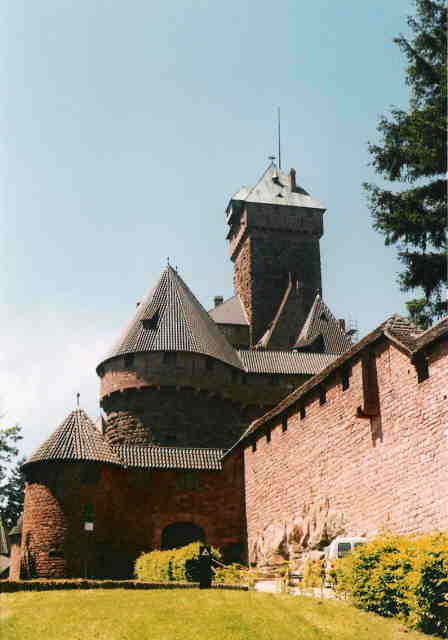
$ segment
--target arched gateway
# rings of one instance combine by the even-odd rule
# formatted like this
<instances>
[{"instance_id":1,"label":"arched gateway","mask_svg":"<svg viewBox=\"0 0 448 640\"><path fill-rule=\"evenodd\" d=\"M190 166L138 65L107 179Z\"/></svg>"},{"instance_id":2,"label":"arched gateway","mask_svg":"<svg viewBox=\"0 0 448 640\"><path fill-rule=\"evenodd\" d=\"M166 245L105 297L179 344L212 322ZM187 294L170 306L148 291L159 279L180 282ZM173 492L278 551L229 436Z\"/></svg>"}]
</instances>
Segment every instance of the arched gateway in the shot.
<instances>
[{"instance_id":1,"label":"arched gateway","mask_svg":"<svg viewBox=\"0 0 448 640\"><path fill-rule=\"evenodd\" d=\"M205 535L202 528L190 522L178 522L169 525L163 530L161 538L161 549L165 550L184 546L196 541L205 541Z\"/></svg>"}]
</instances>

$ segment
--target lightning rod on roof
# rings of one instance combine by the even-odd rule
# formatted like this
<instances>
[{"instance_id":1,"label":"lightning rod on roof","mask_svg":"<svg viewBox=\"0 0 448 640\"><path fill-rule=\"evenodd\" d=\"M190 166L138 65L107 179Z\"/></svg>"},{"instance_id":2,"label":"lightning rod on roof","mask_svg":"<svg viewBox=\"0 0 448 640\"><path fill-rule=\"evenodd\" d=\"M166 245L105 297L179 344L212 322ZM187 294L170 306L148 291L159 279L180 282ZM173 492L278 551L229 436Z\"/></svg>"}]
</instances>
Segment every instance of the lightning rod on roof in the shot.
<instances>
[{"instance_id":1,"label":"lightning rod on roof","mask_svg":"<svg viewBox=\"0 0 448 640\"><path fill-rule=\"evenodd\" d=\"M78 391L76 395L77 403L77 407L79 408L80 393Z\"/></svg>"},{"instance_id":2,"label":"lightning rod on roof","mask_svg":"<svg viewBox=\"0 0 448 640\"><path fill-rule=\"evenodd\" d=\"M277 110L278 130L278 158L279 170L281 170L281 121L280 112L280 108L279 106Z\"/></svg>"}]
</instances>

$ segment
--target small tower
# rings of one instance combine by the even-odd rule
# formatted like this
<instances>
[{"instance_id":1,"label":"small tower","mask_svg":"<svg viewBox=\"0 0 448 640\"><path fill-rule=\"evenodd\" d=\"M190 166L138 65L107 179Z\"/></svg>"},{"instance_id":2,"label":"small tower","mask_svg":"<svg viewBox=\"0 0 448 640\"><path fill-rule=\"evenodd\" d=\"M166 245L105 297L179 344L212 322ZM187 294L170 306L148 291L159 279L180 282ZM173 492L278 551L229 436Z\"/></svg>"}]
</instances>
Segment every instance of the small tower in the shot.
<instances>
[{"instance_id":1,"label":"small tower","mask_svg":"<svg viewBox=\"0 0 448 640\"><path fill-rule=\"evenodd\" d=\"M288 174L281 172L273 162L264 173L258 183L252 188L242 187L231 199L226 211L229 230L227 237L231 259L234 263L234 293L241 298L250 322L250 341L252 347L256 346L274 321L290 282L300 282L302 306L298 313L303 322L310 310L317 293L321 293L321 270L319 241L323 233L323 220L324 206L308 194L303 188L296 184L296 174L293 168Z\"/></svg>"}]
</instances>

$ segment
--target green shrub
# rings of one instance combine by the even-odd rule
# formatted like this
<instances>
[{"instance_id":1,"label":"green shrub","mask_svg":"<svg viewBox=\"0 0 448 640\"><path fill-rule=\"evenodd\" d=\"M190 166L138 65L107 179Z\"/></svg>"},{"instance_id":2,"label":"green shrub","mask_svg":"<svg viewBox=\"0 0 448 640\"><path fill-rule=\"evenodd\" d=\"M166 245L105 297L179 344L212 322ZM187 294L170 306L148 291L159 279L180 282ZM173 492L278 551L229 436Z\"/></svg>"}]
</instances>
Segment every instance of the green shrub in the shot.
<instances>
[{"instance_id":1,"label":"green shrub","mask_svg":"<svg viewBox=\"0 0 448 640\"><path fill-rule=\"evenodd\" d=\"M195 582L199 581L199 553L201 542L194 542L184 547L162 551L158 550L142 554L135 562L135 575L139 580L151 582L167 582L171 581L190 582ZM219 551L211 547L212 557L219 560L221 556Z\"/></svg>"},{"instance_id":2,"label":"green shrub","mask_svg":"<svg viewBox=\"0 0 448 640\"><path fill-rule=\"evenodd\" d=\"M334 572L337 591L347 593L358 607L388 617L397 617L409 625L429 633L437 633L443 637L448 637L448 534L435 534L424 536L401 536L381 535L364 545L360 546L351 554L336 562Z\"/></svg>"},{"instance_id":3,"label":"green shrub","mask_svg":"<svg viewBox=\"0 0 448 640\"><path fill-rule=\"evenodd\" d=\"M237 585L244 585L253 586L254 582L262 576L257 570L249 568L237 563L235 563L224 567L218 566L219 567L214 566L214 573L213 582L222 584Z\"/></svg>"}]
</instances>

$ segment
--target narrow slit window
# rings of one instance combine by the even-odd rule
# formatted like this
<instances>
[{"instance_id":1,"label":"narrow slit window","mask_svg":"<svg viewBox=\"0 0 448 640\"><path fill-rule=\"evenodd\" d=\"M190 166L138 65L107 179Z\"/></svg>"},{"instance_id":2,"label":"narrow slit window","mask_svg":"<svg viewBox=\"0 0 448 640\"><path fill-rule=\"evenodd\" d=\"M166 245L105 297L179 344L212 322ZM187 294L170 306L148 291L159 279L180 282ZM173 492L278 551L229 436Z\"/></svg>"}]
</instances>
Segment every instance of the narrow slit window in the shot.
<instances>
[{"instance_id":1,"label":"narrow slit window","mask_svg":"<svg viewBox=\"0 0 448 640\"><path fill-rule=\"evenodd\" d=\"M301 420L305 419L306 415L306 409L303 405L301 408L300 406L299 412L300 418Z\"/></svg>"},{"instance_id":2,"label":"narrow slit window","mask_svg":"<svg viewBox=\"0 0 448 640\"><path fill-rule=\"evenodd\" d=\"M254 439L252 443L252 452L256 452L257 448L257 441Z\"/></svg>"},{"instance_id":3,"label":"narrow slit window","mask_svg":"<svg viewBox=\"0 0 448 640\"><path fill-rule=\"evenodd\" d=\"M266 439L267 443L270 443L271 441L271 430L269 427L266 432Z\"/></svg>"},{"instance_id":4,"label":"narrow slit window","mask_svg":"<svg viewBox=\"0 0 448 640\"><path fill-rule=\"evenodd\" d=\"M126 369L127 369L133 366L134 362L134 354L126 354L124 358L124 365Z\"/></svg>"},{"instance_id":5,"label":"narrow slit window","mask_svg":"<svg viewBox=\"0 0 448 640\"><path fill-rule=\"evenodd\" d=\"M429 378L429 374L428 361L426 355L423 353L419 353L416 357L414 361L414 365L416 369L417 375L417 380L419 384L425 380Z\"/></svg>"},{"instance_id":6,"label":"narrow slit window","mask_svg":"<svg viewBox=\"0 0 448 640\"><path fill-rule=\"evenodd\" d=\"M322 405L326 403L326 389L322 387L319 391L319 404Z\"/></svg>"},{"instance_id":7,"label":"narrow slit window","mask_svg":"<svg viewBox=\"0 0 448 640\"><path fill-rule=\"evenodd\" d=\"M288 416L286 413L282 418L282 431L283 433L287 431L288 427Z\"/></svg>"},{"instance_id":8,"label":"narrow slit window","mask_svg":"<svg viewBox=\"0 0 448 640\"><path fill-rule=\"evenodd\" d=\"M348 389L350 385L350 371L347 369L343 369L341 372L341 381L342 391L344 391Z\"/></svg>"}]
</instances>

